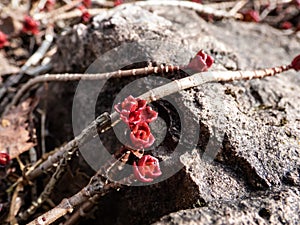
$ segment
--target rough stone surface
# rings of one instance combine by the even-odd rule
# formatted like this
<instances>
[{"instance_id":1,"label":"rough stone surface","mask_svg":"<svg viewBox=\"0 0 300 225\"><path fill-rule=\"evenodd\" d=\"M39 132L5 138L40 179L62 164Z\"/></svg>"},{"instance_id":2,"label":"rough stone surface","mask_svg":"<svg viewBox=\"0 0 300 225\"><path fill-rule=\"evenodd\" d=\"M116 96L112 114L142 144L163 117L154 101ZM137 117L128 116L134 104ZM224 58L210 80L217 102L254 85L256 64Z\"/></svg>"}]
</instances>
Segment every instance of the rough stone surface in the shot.
<instances>
[{"instance_id":1,"label":"rough stone surface","mask_svg":"<svg viewBox=\"0 0 300 225\"><path fill-rule=\"evenodd\" d=\"M265 192L258 192L253 196L233 201L215 201L208 204L208 206L187 210L183 210L163 217L160 221L153 224L158 225L168 224L175 225L183 224L187 225L206 224L299 224L299 219L300 195L299 188L285 187L279 190L275 188Z\"/></svg>"},{"instance_id":2,"label":"rough stone surface","mask_svg":"<svg viewBox=\"0 0 300 225\"><path fill-rule=\"evenodd\" d=\"M300 115L300 78L296 72L286 72L285 74L260 80L234 82L225 84L213 83L187 90L170 98L183 107L174 109L165 103L159 103L155 106L163 111L160 115L170 121L174 126L168 129L169 139L167 146L159 145L151 152L162 160L168 159L170 152L178 142L179 134L179 122L190 130L199 129L201 134L196 137L197 145L188 147L189 133L184 133L182 137L185 149L176 153L176 163L183 168L169 179L150 186L127 188L104 197L99 205L95 221L99 221L103 224L151 224L168 213L175 212L163 218L158 224L251 224L255 223L266 224L297 224L299 220L299 190L293 186L299 187L300 155L299 139ZM117 68L114 64L123 65L127 60L134 62L141 57L152 61L179 64L186 64L199 49L203 49L216 59L211 71L224 70L249 69L269 67L288 63L300 50L299 38L295 36L288 36L266 25L254 24L228 20L209 23L200 18L196 13L183 9L154 7L148 10L137 7L121 9L115 9L95 18L92 24L76 26L58 41L58 54L53 58L54 72L76 72L85 71L89 65L104 53L126 42L136 43L138 47L127 53L129 58L120 63L113 59L102 59L108 64L98 69ZM135 78L125 78L109 81L100 104L97 108L101 112L109 110L116 94L126 84L130 83ZM69 95L69 99L65 99L62 106L70 110L71 99ZM151 44L152 40L164 42L155 50ZM138 91L151 86L151 80L145 85L138 83ZM64 85L59 85L52 88L58 92ZM61 120L69 115L62 115Z\"/></svg>"}]
</instances>

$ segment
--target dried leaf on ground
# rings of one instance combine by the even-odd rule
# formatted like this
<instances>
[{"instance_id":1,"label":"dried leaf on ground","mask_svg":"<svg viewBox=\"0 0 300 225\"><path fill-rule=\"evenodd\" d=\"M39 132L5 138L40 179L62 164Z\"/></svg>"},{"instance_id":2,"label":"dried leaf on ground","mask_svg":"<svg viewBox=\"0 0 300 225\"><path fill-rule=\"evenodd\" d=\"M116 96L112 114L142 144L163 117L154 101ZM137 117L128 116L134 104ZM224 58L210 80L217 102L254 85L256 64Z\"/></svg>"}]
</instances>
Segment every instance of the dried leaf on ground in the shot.
<instances>
[{"instance_id":1,"label":"dried leaf on ground","mask_svg":"<svg viewBox=\"0 0 300 225\"><path fill-rule=\"evenodd\" d=\"M7 115L5 115L1 121L0 126L0 151L7 151L9 154L11 159L16 157L24 152L29 150L32 147L36 145L35 141L34 141L32 136L35 135L35 130L29 131L28 120L29 116L32 109L31 102L33 100L29 99L10 111Z\"/></svg>"},{"instance_id":2,"label":"dried leaf on ground","mask_svg":"<svg viewBox=\"0 0 300 225\"><path fill-rule=\"evenodd\" d=\"M1 52L0 54L0 63L1 61L0 68L0 79L1 81L1 77L2 75L13 74L19 72L19 68L10 64L6 58Z\"/></svg>"}]
</instances>

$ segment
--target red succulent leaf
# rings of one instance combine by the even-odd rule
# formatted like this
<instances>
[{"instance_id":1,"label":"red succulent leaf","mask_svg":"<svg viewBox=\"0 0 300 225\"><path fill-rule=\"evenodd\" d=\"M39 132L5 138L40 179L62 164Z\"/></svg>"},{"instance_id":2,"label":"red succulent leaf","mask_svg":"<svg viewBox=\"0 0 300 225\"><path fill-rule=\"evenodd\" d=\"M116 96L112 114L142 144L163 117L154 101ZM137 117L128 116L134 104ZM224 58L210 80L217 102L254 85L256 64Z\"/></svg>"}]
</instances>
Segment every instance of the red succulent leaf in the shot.
<instances>
[{"instance_id":1,"label":"red succulent leaf","mask_svg":"<svg viewBox=\"0 0 300 225\"><path fill-rule=\"evenodd\" d=\"M156 111L152 110L153 109L149 106L146 107L146 108L140 111L141 118L141 122L145 122L148 123L152 122L157 119L158 113Z\"/></svg>"},{"instance_id":2,"label":"red succulent leaf","mask_svg":"<svg viewBox=\"0 0 300 225\"><path fill-rule=\"evenodd\" d=\"M202 4L202 0L193 0L191 1L197 3Z\"/></svg>"},{"instance_id":3,"label":"red succulent leaf","mask_svg":"<svg viewBox=\"0 0 300 225\"><path fill-rule=\"evenodd\" d=\"M136 162L134 162L133 165L134 174L136 178L140 181L145 183L152 182L153 180L153 178L147 178L141 174L137 165L136 166Z\"/></svg>"},{"instance_id":4,"label":"red succulent leaf","mask_svg":"<svg viewBox=\"0 0 300 225\"><path fill-rule=\"evenodd\" d=\"M134 117L134 115L131 115L130 117L130 112L128 111L123 110L120 115L120 117L125 123L129 125L130 123L129 117L130 118L131 118L132 121L136 121L139 122L139 118Z\"/></svg>"},{"instance_id":5,"label":"red succulent leaf","mask_svg":"<svg viewBox=\"0 0 300 225\"><path fill-rule=\"evenodd\" d=\"M22 31L22 32L27 33L37 34L39 31L39 23L36 21L31 17L27 15L24 18L23 26Z\"/></svg>"},{"instance_id":6,"label":"red succulent leaf","mask_svg":"<svg viewBox=\"0 0 300 225\"><path fill-rule=\"evenodd\" d=\"M144 155L138 162L138 166L142 168L142 170L140 170L142 175L147 176L153 178L155 178L161 176L162 172L160 170L159 163L158 159L150 155Z\"/></svg>"},{"instance_id":7,"label":"red succulent leaf","mask_svg":"<svg viewBox=\"0 0 300 225\"><path fill-rule=\"evenodd\" d=\"M292 23L288 21L285 21L281 23L280 26L282 29L290 29L294 26L293 25Z\"/></svg>"},{"instance_id":8,"label":"red succulent leaf","mask_svg":"<svg viewBox=\"0 0 300 225\"><path fill-rule=\"evenodd\" d=\"M299 71L300 69L300 54L294 58L291 64L291 66L294 70Z\"/></svg>"},{"instance_id":9,"label":"red succulent leaf","mask_svg":"<svg viewBox=\"0 0 300 225\"><path fill-rule=\"evenodd\" d=\"M0 153L0 166L7 166L9 164L10 160L10 158L8 154L6 153Z\"/></svg>"},{"instance_id":10,"label":"red succulent leaf","mask_svg":"<svg viewBox=\"0 0 300 225\"><path fill-rule=\"evenodd\" d=\"M80 5L76 7L82 12L81 18L83 22L88 22L90 20L91 16L87 9L88 6L85 5L89 3L90 2L85 3L85 1L83 1L83 5Z\"/></svg>"},{"instance_id":11,"label":"red succulent leaf","mask_svg":"<svg viewBox=\"0 0 300 225\"><path fill-rule=\"evenodd\" d=\"M123 110L131 112L136 110L140 110L144 108L146 105L146 101L144 100L137 99L130 95L126 98L124 100L121 104L117 104L115 107L116 111L119 113L121 113Z\"/></svg>"},{"instance_id":12,"label":"red succulent leaf","mask_svg":"<svg viewBox=\"0 0 300 225\"><path fill-rule=\"evenodd\" d=\"M300 0L294 0L293 2L296 6L300 8Z\"/></svg>"},{"instance_id":13,"label":"red succulent leaf","mask_svg":"<svg viewBox=\"0 0 300 225\"><path fill-rule=\"evenodd\" d=\"M189 69L191 69L197 72L202 72L206 71L210 68L214 61L214 60L211 56L207 54L202 50L200 50L196 55L190 62L187 67Z\"/></svg>"},{"instance_id":14,"label":"red succulent leaf","mask_svg":"<svg viewBox=\"0 0 300 225\"><path fill-rule=\"evenodd\" d=\"M86 8L87 8L91 7L92 3L91 0L83 0L82 2Z\"/></svg>"},{"instance_id":15,"label":"red succulent leaf","mask_svg":"<svg viewBox=\"0 0 300 225\"><path fill-rule=\"evenodd\" d=\"M152 120L148 117L152 115L153 118L154 114L151 109L147 109L146 104L147 104L146 100L142 100L134 97L130 95L126 98L125 98L123 102L118 104L114 106L115 110L120 114L120 118L126 123L129 125L131 124L135 124L141 122L146 122L141 120L143 119L149 121L149 120L153 121L155 119L152 119Z\"/></svg>"},{"instance_id":16,"label":"red succulent leaf","mask_svg":"<svg viewBox=\"0 0 300 225\"><path fill-rule=\"evenodd\" d=\"M151 133L150 128L148 124L156 119L159 114L150 107L145 105L148 103L144 100L136 98L130 95L121 103L116 104L114 107L116 111L120 114L120 118L128 125L131 131L130 138L132 143L135 148L140 149L150 147L154 143L155 139Z\"/></svg>"},{"instance_id":17,"label":"red succulent leaf","mask_svg":"<svg viewBox=\"0 0 300 225\"><path fill-rule=\"evenodd\" d=\"M7 40L7 35L1 31L0 32L0 48L2 48L6 45L8 41Z\"/></svg>"},{"instance_id":18,"label":"red succulent leaf","mask_svg":"<svg viewBox=\"0 0 300 225\"><path fill-rule=\"evenodd\" d=\"M155 139L153 135L151 133L149 125L145 122L140 123L136 124L135 124L130 127L131 131L130 136L131 141L133 145L134 146L139 149L143 148L147 148L151 146L154 143Z\"/></svg>"},{"instance_id":19,"label":"red succulent leaf","mask_svg":"<svg viewBox=\"0 0 300 225\"><path fill-rule=\"evenodd\" d=\"M124 117L123 121L126 120L129 125L131 124L135 124L141 122L141 112L139 111L134 111L130 112L128 117L126 119L124 115L126 114L122 115L121 114L121 119L122 117L122 116Z\"/></svg>"},{"instance_id":20,"label":"red succulent leaf","mask_svg":"<svg viewBox=\"0 0 300 225\"><path fill-rule=\"evenodd\" d=\"M124 0L115 0L114 2L114 6L116 6L120 5L124 3Z\"/></svg>"},{"instance_id":21,"label":"red succulent leaf","mask_svg":"<svg viewBox=\"0 0 300 225\"><path fill-rule=\"evenodd\" d=\"M260 21L260 17L258 12L254 10L249 10L245 12L242 12L242 13L244 17L244 21L251 22L258 22Z\"/></svg>"},{"instance_id":22,"label":"red succulent leaf","mask_svg":"<svg viewBox=\"0 0 300 225\"><path fill-rule=\"evenodd\" d=\"M138 99L137 98L138 103L136 111L137 110L143 110L145 108L147 103L146 100Z\"/></svg>"},{"instance_id":23,"label":"red succulent leaf","mask_svg":"<svg viewBox=\"0 0 300 225\"><path fill-rule=\"evenodd\" d=\"M91 18L91 16L89 12L88 11L84 11L83 13L82 11L82 17L81 15L82 21L86 22L89 22Z\"/></svg>"},{"instance_id":24,"label":"red succulent leaf","mask_svg":"<svg viewBox=\"0 0 300 225\"><path fill-rule=\"evenodd\" d=\"M140 181L145 182L152 182L154 177L155 178L156 178L162 175L162 172L161 172L158 159L150 155L145 155L138 161L138 165L137 166L135 161L133 164L134 174L136 178Z\"/></svg>"},{"instance_id":25,"label":"red succulent leaf","mask_svg":"<svg viewBox=\"0 0 300 225\"><path fill-rule=\"evenodd\" d=\"M48 12L54 9L54 8L56 1L57 0L47 0L44 6L45 7L41 9L41 11L45 11Z\"/></svg>"}]
</instances>

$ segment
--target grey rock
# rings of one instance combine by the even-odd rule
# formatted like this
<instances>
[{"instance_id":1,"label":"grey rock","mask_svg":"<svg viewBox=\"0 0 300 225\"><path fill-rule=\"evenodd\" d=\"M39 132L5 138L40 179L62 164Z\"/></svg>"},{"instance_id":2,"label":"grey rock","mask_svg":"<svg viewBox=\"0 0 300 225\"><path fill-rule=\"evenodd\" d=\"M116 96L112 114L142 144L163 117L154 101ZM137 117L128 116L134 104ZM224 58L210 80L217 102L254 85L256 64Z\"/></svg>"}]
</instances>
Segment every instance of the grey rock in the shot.
<instances>
[{"instance_id":1,"label":"grey rock","mask_svg":"<svg viewBox=\"0 0 300 225\"><path fill-rule=\"evenodd\" d=\"M206 207L184 210L164 216L160 221L153 224L154 225L161 225L165 224L178 225L184 224L185 225L208 224L299 224L299 219L300 195L299 188L285 187L281 189L272 189L268 191L255 193L253 196L233 201L216 201L209 203Z\"/></svg>"},{"instance_id":2,"label":"grey rock","mask_svg":"<svg viewBox=\"0 0 300 225\"><path fill-rule=\"evenodd\" d=\"M175 126L168 128L169 139L162 145L158 145L152 152L158 159L169 161L163 167L166 171L176 165L180 170L168 179L152 185L143 187L130 187L104 197L99 205L95 221L100 221L104 224L151 224L170 212L174 212L155 224L224 224L283 223L296 224L299 219L299 190L294 187L299 187L300 153L299 141L300 113L300 79L297 73L291 71L279 76L258 80L233 82L224 84L212 83L180 92L170 98L175 104L175 109L163 102L153 106L165 112L161 114ZM76 26L58 41L58 52L53 59L55 67L54 72L83 72L94 62L90 69L98 72L112 70L129 62L135 62L139 59L178 64L186 64L199 49L203 49L215 58L215 62L211 70L231 70L270 67L287 63L300 51L299 38L293 36L289 37L266 25L246 23L232 20L217 21L213 23L206 22L195 13L185 9L153 7L148 10L137 7L129 7L121 10L117 8L94 18L93 23L87 26L83 25ZM100 111L110 111L116 94L127 84L136 78L125 78L110 81L100 102L96 108ZM110 56L104 53L130 41L136 48L128 50L128 55L123 59L111 57L117 55L118 51L112 51ZM149 78L144 84L137 84L134 95L139 91L158 85ZM112 134L107 137L110 148L118 148ZM199 134L187 131L180 136L179 123L188 130L199 130ZM179 142L182 148L170 159L170 154ZM64 107L70 107L70 97L64 101ZM83 96L84 102L89 101L87 96ZM192 144L192 138L196 139L196 144ZM175 212L182 209L188 210ZM187 208L202 207L195 209Z\"/></svg>"}]
</instances>

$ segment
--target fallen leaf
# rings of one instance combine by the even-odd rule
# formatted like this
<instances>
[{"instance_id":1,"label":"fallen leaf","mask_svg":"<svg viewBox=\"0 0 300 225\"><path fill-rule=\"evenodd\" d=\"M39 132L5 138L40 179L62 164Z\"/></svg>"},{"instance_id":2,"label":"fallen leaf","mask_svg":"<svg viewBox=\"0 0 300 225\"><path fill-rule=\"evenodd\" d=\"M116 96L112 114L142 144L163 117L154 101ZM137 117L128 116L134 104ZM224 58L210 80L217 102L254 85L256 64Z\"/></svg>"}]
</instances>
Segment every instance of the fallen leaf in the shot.
<instances>
[{"instance_id":1,"label":"fallen leaf","mask_svg":"<svg viewBox=\"0 0 300 225\"><path fill-rule=\"evenodd\" d=\"M1 77L1 76L6 75L14 74L19 72L19 68L10 64L7 59L3 56L2 52L0 52L0 63L1 61L0 68L0 79Z\"/></svg>"},{"instance_id":2,"label":"fallen leaf","mask_svg":"<svg viewBox=\"0 0 300 225\"><path fill-rule=\"evenodd\" d=\"M8 153L11 159L12 159L27 151L32 147L36 145L35 140L32 140L32 135L36 136L35 135L35 131L29 131L28 119L30 115L31 109L32 111L31 104L32 100L29 99L19 105L6 114L3 118L0 123L0 151Z\"/></svg>"}]
</instances>

